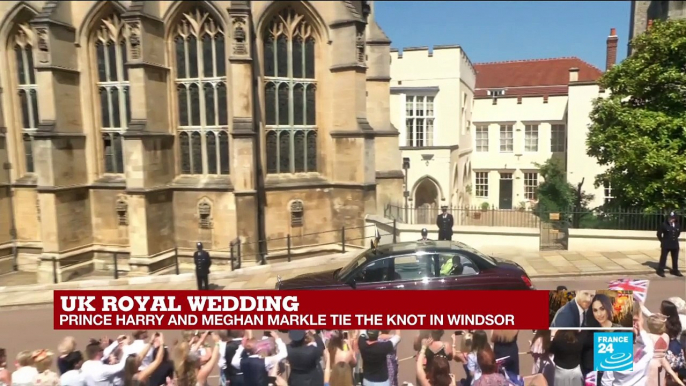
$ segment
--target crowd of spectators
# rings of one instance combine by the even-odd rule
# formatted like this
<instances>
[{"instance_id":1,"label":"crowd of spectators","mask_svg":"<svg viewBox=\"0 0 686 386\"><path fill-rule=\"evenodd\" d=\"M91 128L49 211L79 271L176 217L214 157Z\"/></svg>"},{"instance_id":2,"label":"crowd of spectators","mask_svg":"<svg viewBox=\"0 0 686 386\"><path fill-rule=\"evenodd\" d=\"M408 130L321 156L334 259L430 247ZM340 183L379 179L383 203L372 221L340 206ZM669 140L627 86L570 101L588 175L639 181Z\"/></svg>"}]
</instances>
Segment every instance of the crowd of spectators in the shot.
<instances>
[{"instance_id":1,"label":"crowd of spectators","mask_svg":"<svg viewBox=\"0 0 686 386\"><path fill-rule=\"evenodd\" d=\"M414 357L402 359L415 361L415 379L400 379L397 348L401 339L399 331L367 330L346 331L336 330L313 331L295 330L279 332L266 330L260 337L247 330L229 330L214 332L184 331L181 335L170 340L161 333L138 331L112 339L92 339L81 349L74 338L66 337L58 344L56 353L46 349L20 352L16 355L13 371L8 368L6 351L0 348L0 386L161 386L165 385L188 386L225 385L238 386L358 386L458 386L589 386L589 376L599 386L682 386L685 375L683 314L679 313L686 305L664 300L658 313L652 313L639 303L634 306L634 366L632 371L593 372L593 331L581 329L535 331L529 346L520 351L518 330L487 331L483 330L457 331L449 335L443 330L420 331L413 341ZM534 361L532 370L520 371L520 355L530 355ZM451 362L463 367L465 376L459 379L451 369Z\"/></svg>"}]
</instances>

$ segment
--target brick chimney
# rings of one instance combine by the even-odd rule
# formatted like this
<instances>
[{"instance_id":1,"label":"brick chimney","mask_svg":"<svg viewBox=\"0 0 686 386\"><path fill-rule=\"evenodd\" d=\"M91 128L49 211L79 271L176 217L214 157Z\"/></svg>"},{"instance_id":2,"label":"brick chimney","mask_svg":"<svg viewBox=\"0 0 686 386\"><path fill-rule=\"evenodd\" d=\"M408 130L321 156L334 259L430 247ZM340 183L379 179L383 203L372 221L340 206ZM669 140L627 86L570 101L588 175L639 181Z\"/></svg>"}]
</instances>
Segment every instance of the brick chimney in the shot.
<instances>
[{"instance_id":1,"label":"brick chimney","mask_svg":"<svg viewBox=\"0 0 686 386\"><path fill-rule=\"evenodd\" d=\"M616 29L612 27L610 34L607 39L606 44L606 71L609 70L616 64L617 54L618 38L616 34Z\"/></svg>"}]
</instances>

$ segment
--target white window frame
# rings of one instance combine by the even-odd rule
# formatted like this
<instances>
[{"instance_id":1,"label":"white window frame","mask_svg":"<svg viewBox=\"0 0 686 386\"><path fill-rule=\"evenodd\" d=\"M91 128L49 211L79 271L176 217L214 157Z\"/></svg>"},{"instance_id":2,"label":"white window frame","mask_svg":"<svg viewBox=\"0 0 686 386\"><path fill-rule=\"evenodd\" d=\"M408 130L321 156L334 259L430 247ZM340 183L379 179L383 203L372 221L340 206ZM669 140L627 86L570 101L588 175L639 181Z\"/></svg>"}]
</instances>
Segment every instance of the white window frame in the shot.
<instances>
[{"instance_id":1,"label":"white window frame","mask_svg":"<svg viewBox=\"0 0 686 386\"><path fill-rule=\"evenodd\" d=\"M539 173L535 172L525 172L524 175L524 197L528 200L537 200L537 189L539 185Z\"/></svg>"},{"instance_id":2,"label":"white window frame","mask_svg":"<svg viewBox=\"0 0 686 386\"><path fill-rule=\"evenodd\" d=\"M615 197L613 194L613 190L611 184L608 182L604 182L603 186L603 190L604 204L607 204L612 201Z\"/></svg>"},{"instance_id":3,"label":"white window frame","mask_svg":"<svg viewBox=\"0 0 686 386\"><path fill-rule=\"evenodd\" d=\"M500 153L514 153L514 134L513 125L509 124L501 124L499 130Z\"/></svg>"},{"instance_id":4,"label":"white window frame","mask_svg":"<svg viewBox=\"0 0 686 386\"><path fill-rule=\"evenodd\" d=\"M489 192L489 172L475 172L475 181L474 186L475 196L478 198L488 198Z\"/></svg>"},{"instance_id":5,"label":"white window frame","mask_svg":"<svg viewBox=\"0 0 686 386\"><path fill-rule=\"evenodd\" d=\"M489 125L478 125L475 130L475 152L489 152Z\"/></svg>"},{"instance_id":6,"label":"white window frame","mask_svg":"<svg viewBox=\"0 0 686 386\"><path fill-rule=\"evenodd\" d=\"M434 142L435 114L435 95L419 95L405 94L405 119L406 141L406 146L411 147L428 147L433 146Z\"/></svg>"},{"instance_id":7,"label":"white window frame","mask_svg":"<svg viewBox=\"0 0 686 386\"><path fill-rule=\"evenodd\" d=\"M539 148L539 124L526 124L525 127L525 145L524 152L538 152Z\"/></svg>"},{"instance_id":8,"label":"white window frame","mask_svg":"<svg viewBox=\"0 0 686 386\"><path fill-rule=\"evenodd\" d=\"M566 128L564 124L552 124L551 127L551 136L550 151L554 153L561 153L566 151Z\"/></svg>"}]
</instances>

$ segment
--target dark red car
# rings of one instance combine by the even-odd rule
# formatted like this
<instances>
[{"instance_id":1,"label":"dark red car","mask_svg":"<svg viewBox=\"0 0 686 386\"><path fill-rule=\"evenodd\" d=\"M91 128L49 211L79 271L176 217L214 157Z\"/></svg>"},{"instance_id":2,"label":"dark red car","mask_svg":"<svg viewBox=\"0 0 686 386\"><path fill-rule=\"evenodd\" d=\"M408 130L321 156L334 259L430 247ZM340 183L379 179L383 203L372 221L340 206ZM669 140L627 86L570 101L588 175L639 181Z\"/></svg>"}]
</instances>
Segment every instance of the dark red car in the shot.
<instances>
[{"instance_id":1,"label":"dark red car","mask_svg":"<svg viewBox=\"0 0 686 386\"><path fill-rule=\"evenodd\" d=\"M535 289L527 274L521 266L511 261L488 256L460 242L442 241L418 241L384 245L364 251L344 267L335 270L301 275L287 280L277 279L276 289L290 290L301 289L364 289L451 290L455 289L468 290L526 290Z\"/></svg>"}]
</instances>

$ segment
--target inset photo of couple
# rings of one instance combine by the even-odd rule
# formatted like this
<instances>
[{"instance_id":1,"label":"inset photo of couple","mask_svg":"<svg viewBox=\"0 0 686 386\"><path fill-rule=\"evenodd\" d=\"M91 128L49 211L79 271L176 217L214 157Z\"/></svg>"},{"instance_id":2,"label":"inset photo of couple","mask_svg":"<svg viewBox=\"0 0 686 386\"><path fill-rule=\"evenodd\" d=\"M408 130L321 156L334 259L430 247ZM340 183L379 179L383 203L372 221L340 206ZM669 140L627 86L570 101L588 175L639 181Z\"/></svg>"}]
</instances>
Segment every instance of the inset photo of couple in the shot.
<instances>
[{"instance_id":1,"label":"inset photo of couple","mask_svg":"<svg viewBox=\"0 0 686 386\"><path fill-rule=\"evenodd\" d=\"M632 330L633 323L634 299L632 291L606 290L564 290L550 291L549 304L549 312L550 328L559 329L620 330Z\"/></svg>"}]
</instances>

